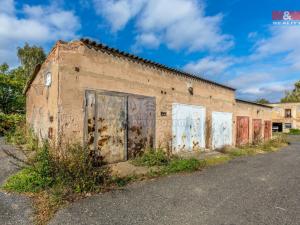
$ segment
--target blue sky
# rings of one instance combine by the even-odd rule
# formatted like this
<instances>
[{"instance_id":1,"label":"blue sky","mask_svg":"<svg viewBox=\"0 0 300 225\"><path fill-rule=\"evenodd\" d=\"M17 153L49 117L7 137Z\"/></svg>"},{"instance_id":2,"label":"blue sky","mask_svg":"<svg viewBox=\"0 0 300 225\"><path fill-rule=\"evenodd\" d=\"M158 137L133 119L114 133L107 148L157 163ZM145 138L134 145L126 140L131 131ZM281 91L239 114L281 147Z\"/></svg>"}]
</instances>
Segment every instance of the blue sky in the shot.
<instances>
[{"instance_id":1,"label":"blue sky","mask_svg":"<svg viewBox=\"0 0 300 225\"><path fill-rule=\"evenodd\" d=\"M300 0L222 0L87 0L70 1L64 0L44 1L38 0L0 0L0 63L6 62L15 67L18 63L15 55L17 46L21 46L26 42L39 45L49 51L56 41L60 39L68 41L82 37L89 37L106 44L170 66L196 74L206 78L232 86L237 88L237 97L249 100L265 97L272 101L278 101L286 90L291 89L295 81L300 79L300 26L273 26L271 20L272 10L300 10Z\"/></svg>"}]
</instances>

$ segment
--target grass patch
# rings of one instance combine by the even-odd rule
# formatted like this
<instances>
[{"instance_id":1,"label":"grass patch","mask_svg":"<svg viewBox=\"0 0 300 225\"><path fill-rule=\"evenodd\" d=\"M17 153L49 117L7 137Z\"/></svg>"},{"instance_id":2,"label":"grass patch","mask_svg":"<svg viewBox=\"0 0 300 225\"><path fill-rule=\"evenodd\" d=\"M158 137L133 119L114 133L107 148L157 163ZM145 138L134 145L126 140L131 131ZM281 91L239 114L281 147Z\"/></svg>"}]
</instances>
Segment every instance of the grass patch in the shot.
<instances>
[{"instance_id":1,"label":"grass patch","mask_svg":"<svg viewBox=\"0 0 300 225\"><path fill-rule=\"evenodd\" d=\"M290 130L289 134L294 135L300 135L300 129L290 129Z\"/></svg>"},{"instance_id":2,"label":"grass patch","mask_svg":"<svg viewBox=\"0 0 300 225\"><path fill-rule=\"evenodd\" d=\"M186 172L190 172L198 170L200 168L205 166L203 161L201 161L195 158L184 159L180 158L176 158L172 160L171 160L169 164L162 170L167 173Z\"/></svg>"},{"instance_id":3,"label":"grass patch","mask_svg":"<svg viewBox=\"0 0 300 225\"><path fill-rule=\"evenodd\" d=\"M216 156L210 157L206 159L204 159L206 167L207 166L213 166L226 163L227 162L232 159L231 158L231 157L227 155L219 155L221 156Z\"/></svg>"},{"instance_id":4,"label":"grass patch","mask_svg":"<svg viewBox=\"0 0 300 225\"><path fill-rule=\"evenodd\" d=\"M9 178L5 184L3 186L4 189L10 191L18 192L19 193L30 192L34 193L38 192L42 190L47 186L48 186L48 182L51 181L46 178L43 177L37 172L31 168L25 168Z\"/></svg>"},{"instance_id":5,"label":"grass patch","mask_svg":"<svg viewBox=\"0 0 300 225\"><path fill-rule=\"evenodd\" d=\"M149 149L143 153L141 156L134 159L132 163L137 166L145 166L149 167L158 166L163 166L167 165L170 161L170 159L165 152L161 149Z\"/></svg>"}]
</instances>

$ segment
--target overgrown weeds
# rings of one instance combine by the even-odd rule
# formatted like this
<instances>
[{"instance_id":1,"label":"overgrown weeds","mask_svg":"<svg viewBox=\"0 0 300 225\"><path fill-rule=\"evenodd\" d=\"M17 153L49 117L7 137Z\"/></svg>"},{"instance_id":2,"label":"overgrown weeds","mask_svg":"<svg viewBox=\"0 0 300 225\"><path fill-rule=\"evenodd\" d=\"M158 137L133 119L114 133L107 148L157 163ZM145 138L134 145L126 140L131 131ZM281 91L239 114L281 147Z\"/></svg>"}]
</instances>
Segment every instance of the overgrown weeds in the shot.
<instances>
[{"instance_id":1,"label":"overgrown weeds","mask_svg":"<svg viewBox=\"0 0 300 225\"><path fill-rule=\"evenodd\" d=\"M89 193L102 191L108 185L113 185L114 181L110 176L110 171L108 167L104 166L104 163L95 160L96 156L78 144L68 146L62 151L53 147L47 142L39 144L34 136L25 130L16 130L15 136L9 136L10 140L17 144L21 144L20 148L26 156L25 159L21 159L11 153L7 153L19 161L19 165L22 169L17 173L9 178L3 186L5 190L21 193L31 194L36 202L37 220L37 224L45 224L53 214L63 203L72 201L78 197L82 197Z\"/></svg>"},{"instance_id":2,"label":"overgrown weeds","mask_svg":"<svg viewBox=\"0 0 300 225\"><path fill-rule=\"evenodd\" d=\"M23 114L7 114L0 112L0 136L2 136L10 132L13 132L20 124L24 123L24 120L25 118Z\"/></svg>"},{"instance_id":3,"label":"overgrown weeds","mask_svg":"<svg viewBox=\"0 0 300 225\"><path fill-rule=\"evenodd\" d=\"M170 157L167 156L166 152L161 149L149 149L145 151L145 153L133 160L133 164L139 166L145 166L149 167L158 166L163 166L167 165L170 161Z\"/></svg>"}]
</instances>

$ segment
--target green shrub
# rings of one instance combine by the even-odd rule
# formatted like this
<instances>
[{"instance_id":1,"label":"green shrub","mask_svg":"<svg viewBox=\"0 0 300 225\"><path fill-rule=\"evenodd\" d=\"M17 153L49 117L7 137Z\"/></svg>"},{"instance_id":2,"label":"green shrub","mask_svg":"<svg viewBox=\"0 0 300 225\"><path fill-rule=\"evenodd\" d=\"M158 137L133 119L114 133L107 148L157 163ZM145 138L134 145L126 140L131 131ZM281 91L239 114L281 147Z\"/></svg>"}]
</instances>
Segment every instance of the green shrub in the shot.
<instances>
[{"instance_id":1,"label":"green shrub","mask_svg":"<svg viewBox=\"0 0 300 225\"><path fill-rule=\"evenodd\" d=\"M289 134L296 135L300 135L300 129L290 129L290 130Z\"/></svg>"},{"instance_id":2,"label":"green shrub","mask_svg":"<svg viewBox=\"0 0 300 225\"><path fill-rule=\"evenodd\" d=\"M109 180L109 169L103 166L100 158L95 158L92 154L88 154L89 150L77 144L68 147L63 155L55 159L55 166L54 164L55 175L60 182L71 187L75 192L90 192L97 191L103 184Z\"/></svg>"},{"instance_id":3,"label":"green shrub","mask_svg":"<svg viewBox=\"0 0 300 225\"><path fill-rule=\"evenodd\" d=\"M161 149L148 149L144 154L139 157L136 158L133 162L134 165L141 166L149 166L147 167L156 166L163 166L168 164L170 160L166 153Z\"/></svg>"},{"instance_id":4,"label":"green shrub","mask_svg":"<svg viewBox=\"0 0 300 225\"><path fill-rule=\"evenodd\" d=\"M0 136L2 136L6 134L7 132L11 132L15 130L16 128L17 127L24 122L24 115L20 114L8 114L0 113Z\"/></svg>"}]
</instances>

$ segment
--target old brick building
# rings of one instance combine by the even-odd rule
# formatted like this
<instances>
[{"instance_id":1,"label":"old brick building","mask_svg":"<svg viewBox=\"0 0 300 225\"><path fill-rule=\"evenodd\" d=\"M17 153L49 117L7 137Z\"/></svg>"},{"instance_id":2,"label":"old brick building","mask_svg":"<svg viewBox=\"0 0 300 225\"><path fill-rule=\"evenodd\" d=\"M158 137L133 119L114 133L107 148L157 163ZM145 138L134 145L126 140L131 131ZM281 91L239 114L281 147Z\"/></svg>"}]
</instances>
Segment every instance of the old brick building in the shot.
<instances>
[{"instance_id":1,"label":"old brick building","mask_svg":"<svg viewBox=\"0 0 300 225\"><path fill-rule=\"evenodd\" d=\"M272 114L273 130L277 132L288 132L292 128L296 129L300 129L300 102L296 103L278 103L268 104L273 107Z\"/></svg>"},{"instance_id":2,"label":"old brick building","mask_svg":"<svg viewBox=\"0 0 300 225\"><path fill-rule=\"evenodd\" d=\"M183 151L197 151L203 149L215 149L228 145L243 144L271 137L270 115L271 107L235 99L235 89L147 60L86 40L68 42L57 42L43 65L37 67L25 90L27 98L26 113L26 120L40 139L47 139L60 146L69 143L79 142L85 144L92 150L96 150L109 162L123 161L134 157L144 149L150 147L162 147L176 153Z\"/></svg>"}]
</instances>

